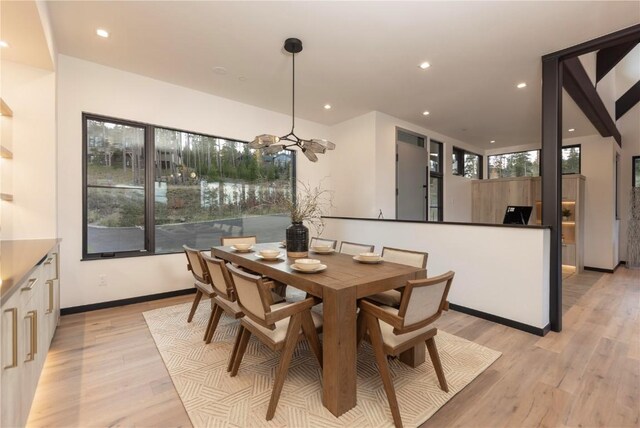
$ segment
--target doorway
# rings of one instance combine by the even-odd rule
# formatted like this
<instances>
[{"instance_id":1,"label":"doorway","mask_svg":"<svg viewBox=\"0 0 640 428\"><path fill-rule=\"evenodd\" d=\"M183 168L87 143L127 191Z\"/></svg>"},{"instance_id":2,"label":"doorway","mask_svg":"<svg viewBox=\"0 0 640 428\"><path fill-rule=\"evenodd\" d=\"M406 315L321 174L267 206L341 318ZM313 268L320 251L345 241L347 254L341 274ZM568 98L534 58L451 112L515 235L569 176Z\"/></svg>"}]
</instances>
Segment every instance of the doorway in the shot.
<instances>
[{"instance_id":1,"label":"doorway","mask_svg":"<svg viewBox=\"0 0 640 428\"><path fill-rule=\"evenodd\" d=\"M429 161L429 152L426 137L400 128L396 128L396 219L402 220L427 221Z\"/></svg>"}]
</instances>

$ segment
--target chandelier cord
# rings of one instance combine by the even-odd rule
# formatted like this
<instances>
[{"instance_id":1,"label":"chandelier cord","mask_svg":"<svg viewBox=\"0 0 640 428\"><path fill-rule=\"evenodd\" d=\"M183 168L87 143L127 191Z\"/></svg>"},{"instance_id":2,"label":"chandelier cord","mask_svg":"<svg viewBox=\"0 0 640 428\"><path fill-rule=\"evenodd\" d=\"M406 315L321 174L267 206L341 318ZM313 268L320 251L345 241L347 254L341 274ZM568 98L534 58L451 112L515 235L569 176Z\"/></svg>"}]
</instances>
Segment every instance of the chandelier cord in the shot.
<instances>
[{"instance_id":1,"label":"chandelier cord","mask_svg":"<svg viewBox=\"0 0 640 428\"><path fill-rule=\"evenodd\" d=\"M295 122L295 53L292 53L292 64L293 62L292 73L293 76L292 81L292 127L291 134L295 133L294 132Z\"/></svg>"}]
</instances>

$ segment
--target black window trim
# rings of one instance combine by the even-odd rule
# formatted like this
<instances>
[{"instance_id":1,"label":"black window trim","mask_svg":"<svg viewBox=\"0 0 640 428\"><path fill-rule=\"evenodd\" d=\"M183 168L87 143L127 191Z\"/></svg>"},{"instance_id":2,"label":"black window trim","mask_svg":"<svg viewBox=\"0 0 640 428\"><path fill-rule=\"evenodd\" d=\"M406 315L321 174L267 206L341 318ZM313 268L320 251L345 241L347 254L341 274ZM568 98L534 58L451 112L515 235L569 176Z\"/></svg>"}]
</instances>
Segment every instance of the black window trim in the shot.
<instances>
[{"instance_id":1,"label":"black window trim","mask_svg":"<svg viewBox=\"0 0 640 428\"><path fill-rule=\"evenodd\" d=\"M543 166L540 160L542 157L542 149L533 149L531 150L524 150L513 152L498 153L487 156L487 169L490 170L490 158L495 156L499 156L510 155L528 152L534 151L538 151L539 167L539 172L537 176L532 176L535 177L542 176L542 168ZM563 146L561 150L573 148L578 148L580 153L579 152L579 157L578 172L563 172L562 175L581 174L582 154L581 144L573 144L571 145Z\"/></svg>"},{"instance_id":2,"label":"black window trim","mask_svg":"<svg viewBox=\"0 0 640 428\"><path fill-rule=\"evenodd\" d=\"M483 166L484 156L480 154L464 149L454 146L452 146L452 154L456 156L461 156L458 161L457 169L454 170L452 166L452 175L454 175L469 179L483 179L484 174L484 170ZM478 178L466 177L464 174L464 155L466 154L473 155L478 157L479 167L478 174ZM462 161L461 163L460 158Z\"/></svg>"},{"instance_id":3,"label":"black window trim","mask_svg":"<svg viewBox=\"0 0 640 428\"><path fill-rule=\"evenodd\" d=\"M174 131L248 144L248 141L204 133L120 118L88 112L82 112L81 116L82 124L82 181L82 256L81 261L85 261L148 256L159 256L182 253L182 251L155 253L155 186L149 184L155 182L155 153L154 149L155 137L155 129L159 128ZM87 252L88 237L87 232L87 191L88 187L87 172L87 124L88 120L104 121L121 125L142 128L145 132L144 147L145 159L145 183L144 188L145 210L145 250L92 253ZM292 195L295 201L297 185L297 151L292 149L285 149L291 152ZM198 248L203 251L210 248Z\"/></svg>"},{"instance_id":4,"label":"black window trim","mask_svg":"<svg viewBox=\"0 0 640 428\"><path fill-rule=\"evenodd\" d=\"M635 155L637 156L632 156L632 172L631 176L632 180L631 184L632 188L637 187L635 186L636 180L636 175L635 170L636 162L640 162L640 155Z\"/></svg>"},{"instance_id":5,"label":"black window trim","mask_svg":"<svg viewBox=\"0 0 640 428\"><path fill-rule=\"evenodd\" d=\"M438 144L439 148L438 154L439 156L439 171L432 171L429 165L429 188L431 184L431 178L439 178L438 191L438 220L433 221L429 220L429 215L430 205L428 206L427 215L427 221L436 222L440 222L444 221L444 197L443 193L444 185L444 163L445 161L444 144L437 140L429 138L429 157L431 154L431 144L433 143ZM430 188L429 190L429 197L430 195Z\"/></svg>"}]
</instances>

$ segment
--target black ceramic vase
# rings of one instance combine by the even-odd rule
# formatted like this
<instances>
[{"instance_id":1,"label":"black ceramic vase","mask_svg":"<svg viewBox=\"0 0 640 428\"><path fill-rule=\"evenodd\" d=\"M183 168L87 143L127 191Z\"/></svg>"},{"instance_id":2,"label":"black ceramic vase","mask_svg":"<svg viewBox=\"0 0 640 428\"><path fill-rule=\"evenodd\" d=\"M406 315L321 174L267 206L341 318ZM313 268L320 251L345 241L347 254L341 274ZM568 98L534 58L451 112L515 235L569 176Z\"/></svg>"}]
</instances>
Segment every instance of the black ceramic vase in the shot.
<instances>
[{"instance_id":1,"label":"black ceramic vase","mask_svg":"<svg viewBox=\"0 0 640 428\"><path fill-rule=\"evenodd\" d=\"M309 232L307 227L301 222L294 222L286 229L286 237L287 257L307 257L308 255Z\"/></svg>"}]
</instances>

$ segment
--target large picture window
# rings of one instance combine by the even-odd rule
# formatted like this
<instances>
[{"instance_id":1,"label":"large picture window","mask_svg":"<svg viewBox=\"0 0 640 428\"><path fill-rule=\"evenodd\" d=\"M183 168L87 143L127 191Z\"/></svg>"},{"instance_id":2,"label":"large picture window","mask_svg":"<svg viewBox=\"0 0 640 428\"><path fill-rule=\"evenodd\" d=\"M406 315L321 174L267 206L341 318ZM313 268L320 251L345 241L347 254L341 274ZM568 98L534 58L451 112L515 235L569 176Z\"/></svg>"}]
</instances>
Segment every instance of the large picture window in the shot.
<instances>
[{"instance_id":1,"label":"large picture window","mask_svg":"<svg viewBox=\"0 0 640 428\"><path fill-rule=\"evenodd\" d=\"M240 235L256 235L261 242L278 241L284 239L284 231L290 221L282 201L294 193L295 173L295 152L287 150L266 157L260 151L250 150L245 142L85 114L84 119L85 157L85 227L83 251L84 258L97 258L179 252L184 244L199 249L206 249L219 244L221 236Z\"/></svg>"}]
</instances>

